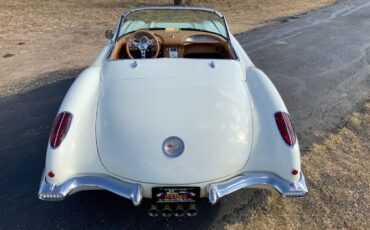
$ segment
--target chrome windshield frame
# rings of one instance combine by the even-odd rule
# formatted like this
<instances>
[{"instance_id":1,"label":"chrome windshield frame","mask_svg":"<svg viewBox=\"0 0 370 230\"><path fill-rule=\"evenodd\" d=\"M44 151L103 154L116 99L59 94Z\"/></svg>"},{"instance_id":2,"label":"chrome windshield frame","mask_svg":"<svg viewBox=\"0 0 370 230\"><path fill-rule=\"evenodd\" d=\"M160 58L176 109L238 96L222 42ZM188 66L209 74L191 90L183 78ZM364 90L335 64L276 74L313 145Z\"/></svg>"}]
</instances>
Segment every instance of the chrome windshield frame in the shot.
<instances>
[{"instance_id":1,"label":"chrome windshield frame","mask_svg":"<svg viewBox=\"0 0 370 230\"><path fill-rule=\"evenodd\" d=\"M119 38L119 30L121 26L124 22L126 17L131 14L138 11L145 10L192 10L203 11L213 13L218 16L223 20L225 27L226 32L226 36L225 38L229 44L231 40L230 37L229 27L225 18L221 13L215 10L210 8L202 7L174 6L142 6L144 7L140 7L129 10L124 13L120 16L119 22L117 25L115 33L113 40L115 42L117 42Z\"/></svg>"}]
</instances>

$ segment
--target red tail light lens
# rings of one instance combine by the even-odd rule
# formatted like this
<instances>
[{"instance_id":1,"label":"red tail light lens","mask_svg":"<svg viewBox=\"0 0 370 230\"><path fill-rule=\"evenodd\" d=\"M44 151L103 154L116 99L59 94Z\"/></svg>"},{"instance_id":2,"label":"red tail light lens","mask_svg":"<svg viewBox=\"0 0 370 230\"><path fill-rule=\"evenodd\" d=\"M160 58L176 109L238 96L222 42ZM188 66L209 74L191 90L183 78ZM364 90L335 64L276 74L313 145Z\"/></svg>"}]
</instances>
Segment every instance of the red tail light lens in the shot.
<instances>
[{"instance_id":1,"label":"red tail light lens","mask_svg":"<svg viewBox=\"0 0 370 230\"><path fill-rule=\"evenodd\" d=\"M290 146L293 146L296 142L296 134L290 118L289 114L284 112L277 112L275 115L275 119L280 133L285 142Z\"/></svg>"},{"instance_id":2,"label":"red tail light lens","mask_svg":"<svg viewBox=\"0 0 370 230\"><path fill-rule=\"evenodd\" d=\"M296 169L294 169L291 171L292 175L296 175L300 172Z\"/></svg>"},{"instance_id":3,"label":"red tail light lens","mask_svg":"<svg viewBox=\"0 0 370 230\"><path fill-rule=\"evenodd\" d=\"M67 133L71 123L72 118L72 114L68 112L63 112L59 114L58 114L54 122L51 133L50 138L50 143L51 147L56 148L61 144Z\"/></svg>"},{"instance_id":4,"label":"red tail light lens","mask_svg":"<svg viewBox=\"0 0 370 230\"><path fill-rule=\"evenodd\" d=\"M49 177L53 178L55 176L54 172L50 171L49 170L48 175Z\"/></svg>"}]
</instances>

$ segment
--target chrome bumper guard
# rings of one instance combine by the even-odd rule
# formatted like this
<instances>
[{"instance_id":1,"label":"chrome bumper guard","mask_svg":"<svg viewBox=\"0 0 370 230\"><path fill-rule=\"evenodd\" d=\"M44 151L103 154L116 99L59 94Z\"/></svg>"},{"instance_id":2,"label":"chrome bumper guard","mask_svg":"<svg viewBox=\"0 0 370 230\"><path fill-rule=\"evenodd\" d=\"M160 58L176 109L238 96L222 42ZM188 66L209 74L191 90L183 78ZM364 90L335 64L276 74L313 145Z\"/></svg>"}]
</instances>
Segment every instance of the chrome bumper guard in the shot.
<instances>
[{"instance_id":1,"label":"chrome bumper guard","mask_svg":"<svg viewBox=\"0 0 370 230\"><path fill-rule=\"evenodd\" d=\"M109 176L98 174L90 174L88 175L83 175L72 178L57 186L51 184L46 181L45 175L43 175L38 193L39 199L49 201L55 201L62 200L69 195L83 190L102 189L107 190L118 195L126 198L131 200L135 206L140 205L142 198L142 189L141 185L129 183L121 181Z\"/></svg>"},{"instance_id":2,"label":"chrome bumper guard","mask_svg":"<svg viewBox=\"0 0 370 230\"><path fill-rule=\"evenodd\" d=\"M273 189L277 190L283 197L290 198L301 198L307 196L308 192L303 173L301 173L301 177L299 181L295 183L290 183L280 178L273 174L265 173L259 173L247 173L237 177L222 182L209 185L208 190L208 198L211 204L215 204L220 198L225 196L238 190L245 188Z\"/></svg>"},{"instance_id":3,"label":"chrome bumper guard","mask_svg":"<svg viewBox=\"0 0 370 230\"><path fill-rule=\"evenodd\" d=\"M142 197L142 186L139 184L128 183L106 175L98 174L81 175L76 177L74 177L57 186L51 184L46 181L46 175L43 174L39 190L39 199L49 201L57 201L62 200L69 195L83 190L104 189L131 200L135 206L141 205ZM290 183L280 178L273 174L265 173L247 173L242 175L241 175L219 183L210 184L208 187L208 198L211 204L215 204L220 198L243 188L251 188L274 189L278 191L283 197L290 198L296 198L305 197L308 193L303 173L301 173L301 177L299 181L295 183Z\"/></svg>"}]
</instances>

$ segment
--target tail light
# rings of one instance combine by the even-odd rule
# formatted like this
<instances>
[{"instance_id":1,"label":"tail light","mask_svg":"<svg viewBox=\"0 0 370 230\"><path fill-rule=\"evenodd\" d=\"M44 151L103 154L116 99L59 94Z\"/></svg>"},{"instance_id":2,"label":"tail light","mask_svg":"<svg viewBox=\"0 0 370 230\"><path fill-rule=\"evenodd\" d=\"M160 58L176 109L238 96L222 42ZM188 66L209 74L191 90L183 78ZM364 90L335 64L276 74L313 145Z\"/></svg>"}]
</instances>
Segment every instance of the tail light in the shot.
<instances>
[{"instance_id":1,"label":"tail light","mask_svg":"<svg viewBox=\"0 0 370 230\"><path fill-rule=\"evenodd\" d=\"M53 178L55 175L53 171L49 171L48 174L49 177Z\"/></svg>"},{"instance_id":2,"label":"tail light","mask_svg":"<svg viewBox=\"0 0 370 230\"><path fill-rule=\"evenodd\" d=\"M63 112L59 114L58 114L54 122L51 133L50 138L50 143L51 147L56 148L61 144L67 133L71 123L72 118L72 114L68 112Z\"/></svg>"},{"instance_id":3,"label":"tail light","mask_svg":"<svg viewBox=\"0 0 370 230\"><path fill-rule=\"evenodd\" d=\"M296 142L296 134L290 118L289 114L284 112L279 112L275 113L275 119L280 133L285 142L290 146L293 146Z\"/></svg>"}]
</instances>

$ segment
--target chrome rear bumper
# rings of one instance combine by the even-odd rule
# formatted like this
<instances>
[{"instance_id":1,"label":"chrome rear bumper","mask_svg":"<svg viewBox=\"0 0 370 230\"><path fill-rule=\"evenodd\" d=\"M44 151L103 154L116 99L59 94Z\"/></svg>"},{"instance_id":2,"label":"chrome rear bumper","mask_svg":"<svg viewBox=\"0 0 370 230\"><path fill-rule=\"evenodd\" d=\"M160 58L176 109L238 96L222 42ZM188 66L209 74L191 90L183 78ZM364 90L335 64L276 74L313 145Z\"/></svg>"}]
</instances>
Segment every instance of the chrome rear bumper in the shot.
<instances>
[{"instance_id":1,"label":"chrome rear bumper","mask_svg":"<svg viewBox=\"0 0 370 230\"><path fill-rule=\"evenodd\" d=\"M62 200L69 195L81 191L85 190L104 189L131 200L136 207L142 202L143 187L139 184L128 183L103 174L94 174L82 175L74 177L57 186L49 183L46 180L45 174L43 174L38 194L40 200L55 201ZM243 188L251 188L274 189L278 191L283 197L294 198L305 197L308 193L303 172L300 179L297 183L290 183L280 178L273 174L267 173L259 173L247 173L219 183L210 184L207 188L208 198L211 204L215 204L220 198Z\"/></svg>"},{"instance_id":2,"label":"chrome rear bumper","mask_svg":"<svg viewBox=\"0 0 370 230\"><path fill-rule=\"evenodd\" d=\"M303 173L301 173L301 177L299 181L295 183L290 183L278 177L273 174L265 173L248 173L222 182L209 185L208 190L208 198L211 204L215 204L220 198L243 188L256 188L267 189L269 190L274 189L280 193L283 197L290 198L301 198L306 196L308 192Z\"/></svg>"},{"instance_id":3,"label":"chrome rear bumper","mask_svg":"<svg viewBox=\"0 0 370 230\"><path fill-rule=\"evenodd\" d=\"M91 174L87 175L83 175L72 178L57 186L51 184L47 182L43 174L38 194L40 200L55 201L62 200L69 195L81 191L85 190L102 189L107 190L118 195L126 198L131 200L135 206L140 205L142 198L142 189L141 185L129 183L121 181L109 176L98 174Z\"/></svg>"}]
</instances>

